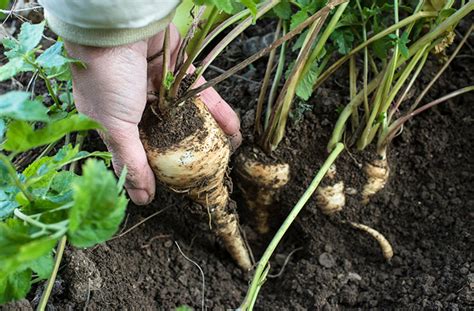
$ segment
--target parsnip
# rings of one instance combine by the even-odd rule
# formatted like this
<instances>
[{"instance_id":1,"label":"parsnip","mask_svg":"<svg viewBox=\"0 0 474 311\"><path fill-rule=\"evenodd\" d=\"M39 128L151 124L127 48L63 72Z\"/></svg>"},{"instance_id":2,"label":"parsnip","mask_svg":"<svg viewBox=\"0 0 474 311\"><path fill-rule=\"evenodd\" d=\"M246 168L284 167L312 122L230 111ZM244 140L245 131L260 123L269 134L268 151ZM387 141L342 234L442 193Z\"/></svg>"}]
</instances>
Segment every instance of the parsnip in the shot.
<instances>
[{"instance_id":1,"label":"parsnip","mask_svg":"<svg viewBox=\"0 0 474 311\"><path fill-rule=\"evenodd\" d=\"M260 162L250 157L245 152L241 152L236 159L235 172L238 177L237 185L241 191L248 207L255 216L256 230L262 234L269 232L269 217L274 200L280 189L289 181L290 175L289 165L286 163L268 164Z\"/></svg>"},{"instance_id":2,"label":"parsnip","mask_svg":"<svg viewBox=\"0 0 474 311\"><path fill-rule=\"evenodd\" d=\"M336 166L332 165L330 169L327 173L325 178L329 181L330 184L325 186L320 186L316 191L316 197L317 205L321 210L324 214L329 215L337 212L341 210L345 205L344 181L335 182L337 174Z\"/></svg>"},{"instance_id":3,"label":"parsnip","mask_svg":"<svg viewBox=\"0 0 474 311\"><path fill-rule=\"evenodd\" d=\"M251 269L252 265L249 254L239 229L238 216L229 206L229 194L224 182L230 154L230 145L228 139L216 122L201 99L193 98L192 103L189 101L185 104L194 104L203 123L202 127L181 141L171 146L163 148L157 148L151 145L149 138L142 134L142 139L149 161L158 181L174 191L180 193L184 193L196 202L205 207L212 217L213 229L222 240L227 250L242 269L247 270Z\"/></svg>"},{"instance_id":4,"label":"parsnip","mask_svg":"<svg viewBox=\"0 0 474 311\"><path fill-rule=\"evenodd\" d=\"M362 203L367 204L370 200L371 197L384 188L388 180L389 174L389 168L385 153L381 158L365 164L364 171L367 177L367 183L363 186L362 195Z\"/></svg>"}]
</instances>

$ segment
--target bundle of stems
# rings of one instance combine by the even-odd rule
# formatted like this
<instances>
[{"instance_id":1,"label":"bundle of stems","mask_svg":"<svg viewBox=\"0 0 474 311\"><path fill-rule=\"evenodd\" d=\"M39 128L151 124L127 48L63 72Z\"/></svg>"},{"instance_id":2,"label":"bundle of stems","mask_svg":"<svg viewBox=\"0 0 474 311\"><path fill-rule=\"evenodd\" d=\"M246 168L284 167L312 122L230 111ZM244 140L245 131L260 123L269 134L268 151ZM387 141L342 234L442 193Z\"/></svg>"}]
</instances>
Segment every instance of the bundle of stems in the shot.
<instances>
[{"instance_id":1,"label":"bundle of stems","mask_svg":"<svg viewBox=\"0 0 474 311\"><path fill-rule=\"evenodd\" d=\"M364 49L363 76L363 89L357 92L354 82L350 83L351 87L351 100L344 108L337 121L328 146L328 152L350 132L345 126L350 119L352 123L352 135L349 140L349 147L354 143L359 151L365 150L376 139L376 160L365 164L364 170L367 177L367 181L362 190L362 202L367 203L373 195L383 188L388 180L389 170L387 159L387 150L394 135L407 120L406 115L411 118L429 89L457 54L471 32L472 26L468 31L464 39L436 76L410 107L404 109L403 104L425 65L430 54L439 53L452 43L454 29L462 19L468 15L474 9L474 2L470 1L456 10L452 9L453 1L449 1L441 8L437 10L427 10L425 1L421 0L411 16L399 21L399 0L393 0L395 24L367 39L348 54L337 61L318 79L316 86L320 85L327 77L329 72L333 72L345 62L351 59L359 51ZM367 47L377 40L390 35L395 42L390 58L384 63L381 69L371 66L367 57ZM350 71L351 81L356 81L355 67L351 62ZM416 28L421 24L425 28L422 35L417 35ZM405 116L398 118L400 110L405 110ZM409 47L404 46L408 38L412 43ZM372 79L369 83L369 68L371 68ZM403 35L399 33L403 27ZM362 112L358 110L362 105Z\"/></svg>"},{"instance_id":2,"label":"bundle of stems","mask_svg":"<svg viewBox=\"0 0 474 311\"><path fill-rule=\"evenodd\" d=\"M287 50L288 42L283 43L277 57L277 50L272 50L269 55L266 69L256 107L253 148L247 148L240 152L236 160L235 170L238 178L237 185L241 190L247 206L255 215L256 229L259 233L267 233L269 229L269 219L275 199L281 189L290 180L290 165L279 158L273 153L284 137L287 123L297 92L297 88L322 53L332 31L333 32L349 2L332 0L314 14L310 19L313 19L304 35L304 40L293 64L287 66ZM275 38L279 40L288 34L289 24L287 20L279 19L275 31ZM284 71L290 71L284 82L282 88L280 85ZM325 22L334 10L334 13L327 24ZM318 68L323 71L324 63ZM256 148L264 152L254 152Z\"/></svg>"}]
</instances>

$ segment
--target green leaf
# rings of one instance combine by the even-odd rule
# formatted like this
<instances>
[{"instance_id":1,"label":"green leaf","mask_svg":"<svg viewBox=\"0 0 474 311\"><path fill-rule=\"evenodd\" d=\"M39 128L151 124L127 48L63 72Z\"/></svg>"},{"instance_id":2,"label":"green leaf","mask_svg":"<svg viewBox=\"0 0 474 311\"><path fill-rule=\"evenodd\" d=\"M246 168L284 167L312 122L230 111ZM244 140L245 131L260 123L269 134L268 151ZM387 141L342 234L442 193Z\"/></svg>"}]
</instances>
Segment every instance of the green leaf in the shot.
<instances>
[{"instance_id":1,"label":"green leaf","mask_svg":"<svg viewBox=\"0 0 474 311\"><path fill-rule=\"evenodd\" d=\"M318 77L318 63L314 62L308 71L305 76L302 77L298 83L296 91L297 96L306 101L309 99L312 94L313 90L314 83L315 83Z\"/></svg>"},{"instance_id":2,"label":"green leaf","mask_svg":"<svg viewBox=\"0 0 474 311\"><path fill-rule=\"evenodd\" d=\"M6 10L6 8L7 10L10 4L10 0L0 0L0 9ZM0 19L3 19L6 15L4 13L0 13Z\"/></svg>"},{"instance_id":3,"label":"green leaf","mask_svg":"<svg viewBox=\"0 0 474 311\"><path fill-rule=\"evenodd\" d=\"M7 64L1 66L0 69L0 82L11 78L23 70L25 66L25 63L22 58L19 57L11 59Z\"/></svg>"},{"instance_id":4,"label":"green leaf","mask_svg":"<svg viewBox=\"0 0 474 311\"><path fill-rule=\"evenodd\" d=\"M0 254L0 276L4 270L12 272L17 271L21 271L27 268L41 257L51 252L57 241L48 237L35 239L31 238L29 234L32 232L32 228L17 219L9 219L5 222L0 222L0 248L2 251Z\"/></svg>"},{"instance_id":5,"label":"green leaf","mask_svg":"<svg viewBox=\"0 0 474 311\"><path fill-rule=\"evenodd\" d=\"M12 301L21 299L25 297L29 291L31 286L31 277L32 273L30 269L27 269L20 272L16 272L12 273L7 271L0 271L1 274L5 273L5 275L0 276L0 304L3 304Z\"/></svg>"},{"instance_id":6,"label":"green leaf","mask_svg":"<svg viewBox=\"0 0 474 311\"><path fill-rule=\"evenodd\" d=\"M292 30L302 23L303 22L309 17L308 14L307 10L303 9L292 15L290 25L290 30Z\"/></svg>"},{"instance_id":7,"label":"green leaf","mask_svg":"<svg viewBox=\"0 0 474 311\"><path fill-rule=\"evenodd\" d=\"M164 82L165 88L169 91L172 85L175 80L175 77L172 72L168 71L166 74L166 76Z\"/></svg>"},{"instance_id":8,"label":"green leaf","mask_svg":"<svg viewBox=\"0 0 474 311\"><path fill-rule=\"evenodd\" d=\"M122 189L118 189L116 179L113 173L101 162L89 159L83 167L83 175L75 180L72 186L74 193L74 205L71 207L69 217L70 220L68 233L68 237L72 244L77 247L88 247L105 241L111 237L117 230L124 217L125 210L128 201L123 193Z\"/></svg>"},{"instance_id":9,"label":"green leaf","mask_svg":"<svg viewBox=\"0 0 474 311\"><path fill-rule=\"evenodd\" d=\"M441 23L456 12L456 9L452 8L448 8L440 11L436 20L436 24L440 24Z\"/></svg>"},{"instance_id":10,"label":"green leaf","mask_svg":"<svg viewBox=\"0 0 474 311\"><path fill-rule=\"evenodd\" d=\"M23 55L20 44L16 39L7 37L2 40L2 44L4 47L5 51L4 53L7 58L11 60L11 59L24 56Z\"/></svg>"},{"instance_id":11,"label":"green leaf","mask_svg":"<svg viewBox=\"0 0 474 311\"><path fill-rule=\"evenodd\" d=\"M42 103L36 100L29 100L30 94L31 93L19 91L12 91L0 96L0 117L4 118L8 118L17 120L32 121L48 121L49 119L47 114L48 110Z\"/></svg>"},{"instance_id":12,"label":"green leaf","mask_svg":"<svg viewBox=\"0 0 474 311\"><path fill-rule=\"evenodd\" d=\"M348 54L351 50L352 48L352 44L354 40L354 36L352 32L349 28L344 28L336 30L331 34L331 38L335 43L338 49L338 52L344 55Z\"/></svg>"},{"instance_id":13,"label":"green leaf","mask_svg":"<svg viewBox=\"0 0 474 311\"><path fill-rule=\"evenodd\" d=\"M0 220L3 220L11 216L15 208L19 207L20 205L15 199L15 197L18 191L6 191L2 189L0 189Z\"/></svg>"},{"instance_id":14,"label":"green leaf","mask_svg":"<svg viewBox=\"0 0 474 311\"><path fill-rule=\"evenodd\" d=\"M291 6L288 0L282 0L278 5L273 8L273 12L280 18L285 20L290 19L290 18L292 14Z\"/></svg>"},{"instance_id":15,"label":"green leaf","mask_svg":"<svg viewBox=\"0 0 474 311\"><path fill-rule=\"evenodd\" d=\"M243 5L250 10L251 14L255 17L257 13L257 5L255 1L253 0L237 0ZM220 2L220 0L217 1ZM225 2L224 0L223 2Z\"/></svg>"},{"instance_id":16,"label":"green leaf","mask_svg":"<svg viewBox=\"0 0 474 311\"><path fill-rule=\"evenodd\" d=\"M6 134L7 140L4 145L5 150L12 151L21 152L57 141L67 134L72 132L88 130L100 128L99 123L83 115L72 115L67 118L49 123L44 127L35 131L32 126L26 122L22 121L14 121L10 124Z\"/></svg>"},{"instance_id":17,"label":"green leaf","mask_svg":"<svg viewBox=\"0 0 474 311\"><path fill-rule=\"evenodd\" d=\"M382 38L378 40L377 40L370 45L375 55L382 60L387 58L389 49L393 46L393 42L390 38L389 36L386 36Z\"/></svg>"},{"instance_id":18,"label":"green leaf","mask_svg":"<svg viewBox=\"0 0 474 311\"><path fill-rule=\"evenodd\" d=\"M69 63L76 63L85 66L80 60L75 59L67 57L63 55L64 51L63 42L56 42L56 43L43 52L36 60L37 64L44 68L48 68L61 67Z\"/></svg>"},{"instance_id":19,"label":"green leaf","mask_svg":"<svg viewBox=\"0 0 474 311\"><path fill-rule=\"evenodd\" d=\"M50 252L40 257L34 261L29 264L31 270L37 274L40 279L48 279L51 274L53 270L54 262L52 254L52 252Z\"/></svg>"},{"instance_id":20,"label":"green leaf","mask_svg":"<svg viewBox=\"0 0 474 311\"><path fill-rule=\"evenodd\" d=\"M20 33L18 37L20 44L24 53L28 52L32 50L40 43L45 25L44 21L38 24L31 24L27 22L22 24Z\"/></svg>"}]
</instances>

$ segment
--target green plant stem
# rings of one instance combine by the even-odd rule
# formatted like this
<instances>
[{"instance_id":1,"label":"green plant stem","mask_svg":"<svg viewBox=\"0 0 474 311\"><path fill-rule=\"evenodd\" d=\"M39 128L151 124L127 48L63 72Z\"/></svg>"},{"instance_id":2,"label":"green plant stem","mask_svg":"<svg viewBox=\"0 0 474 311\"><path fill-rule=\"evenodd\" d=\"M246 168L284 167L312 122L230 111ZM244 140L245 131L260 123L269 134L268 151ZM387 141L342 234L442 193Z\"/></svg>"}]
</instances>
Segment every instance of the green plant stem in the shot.
<instances>
[{"instance_id":1,"label":"green plant stem","mask_svg":"<svg viewBox=\"0 0 474 311\"><path fill-rule=\"evenodd\" d=\"M362 103L364 99L364 94L361 90L345 107L339 116L332 134L327 147L327 151L331 152L337 144L341 141L343 133L344 133L345 127L347 121L350 117L353 111L357 107ZM368 85L367 91L369 95L374 91L375 91L379 83L382 78L382 74L380 74L372 80Z\"/></svg>"},{"instance_id":2,"label":"green plant stem","mask_svg":"<svg viewBox=\"0 0 474 311\"><path fill-rule=\"evenodd\" d=\"M309 55L310 50L326 18L330 11L326 9L326 13L322 15L320 19L316 20L310 28L294 66L282 89L281 90L273 109L268 126L262 138L262 148L268 153L276 149L277 146L284 136L287 120L293 99L296 92L296 88L301 77L302 71Z\"/></svg>"},{"instance_id":3,"label":"green plant stem","mask_svg":"<svg viewBox=\"0 0 474 311\"><path fill-rule=\"evenodd\" d=\"M422 18L430 17L434 17L438 14L435 12L420 12L415 14L404 19L398 23L391 26L383 31L378 33L356 47L347 54L339 59L324 72L318 79L315 84L314 89L318 88L326 79L330 76L352 56L362 49L374 42L399 29L405 26Z\"/></svg>"},{"instance_id":4,"label":"green plant stem","mask_svg":"<svg viewBox=\"0 0 474 311\"><path fill-rule=\"evenodd\" d=\"M385 111L380 111L381 103L387 99L388 93L391 87L391 81L396 68L397 68L407 60L417 53L421 49L435 40L441 35L457 23L474 9L474 1L471 1L463 7L462 7L427 34L415 42L409 49L409 58L401 57L398 61L398 53L394 53L394 56L388 66L388 73L382 82L383 91L377 93L371 115L364 131L359 140L357 145L359 150L364 149L373 139L380 125L379 123L372 125L377 115L381 115ZM387 122L386 117L383 122ZM396 5L397 1L398 0L394 0ZM397 49L398 45L394 48Z\"/></svg>"},{"instance_id":5,"label":"green plant stem","mask_svg":"<svg viewBox=\"0 0 474 311\"><path fill-rule=\"evenodd\" d=\"M401 74L391 91L387 98L388 99L384 99L383 104L379 113L386 113L388 109L403 85L411 74L416 65L420 64L424 64L423 59L426 59L429 54L430 50L429 45L426 46L419 50L410 61L403 70Z\"/></svg>"},{"instance_id":6,"label":"green plant stem","mask_svg":"<svg viewBox=\"0 0 474 311\"><path fill-rule=\"evenodd\" d=\"M399 52L399 41L395 45L392 57L386 69L382 83L377 91L373 106L365 127L358 141L357 146L358 150L363 150L372 140L379 127L380 123L373 124L377 116L383 116L384 111L379 108L383 107L392 88L392 83L395 72L398 66L397 67ZM395 24L399 24L398 0L393 0L394 8L394 14ZM397 40L400 40L399 29L396 29L395 32Z\"/></svg>"},{"instance_id":7,"label":"green plant stem","mask_svg":"<svg viewBox=\"0 0 474 311\"><path fill-rule=\"evenodd\" d=\"M199 56L208 45L214 39L221 33L226 29L237 22L243 19L243 18L247 18L251 13L249 9L246 9L242 11L231 16L215 27L206 37L201 46L197 46L197 48L194 44L191 48L194 49L194 48L198 49L197 55ZM259 4L258 7L262 5L263 4Z\"/></svg>"},{"instance_id":8,"label":"green plant stem","mask_svg":"<svg viewBox=\"0 0 474 311\"><path fill-rule=\"evenodd\" d=\"M364 58L363 81L364 103L364 117L366 122L368 121L370 112L369 107L368 95L367 91L368 77L369 55L368 50L368 46L364 46ZM366 42L367 40L367 32L366 21L365 21L361 5L359 0L356 1L357 5L362 18L363 41ZM376 65L375 68L376 70Z\"/></svg>"},{"instance_id":9,"label":"green plant stem","mask_svg":"<svg viewBox=\"0 0 474 311\"><path fill-rule=\"evenodd\" d=\"M58 231L63 229L70 222L67 220L52 224L46 224L36 220L29 216L23 213L22 213L18 208L14 210L14 215L18 218L32 225L41 229Z\"/></svg>"},{"instance_id":10,"label":"green plant stem","mask_svg":"<svg viewBox=\"0 0 474 311\"><path fill-rule=\"evenodd\" d=\"M170 26L167 26L165 32L164 36L163 51L162 74L162 79L159 91L158 106L159 111L164 114L168 111L168 105L166 99L166 95L167 91L166 86L166 82L169 71L170 57ZM156 107L152 107L155 105L150 106L155 114L157 114Z\"/></svg>"},{"instance_id":11,"label":"green plant stem","mask_svg":"<svg viewBox=\"0 0 474 311\"><path fill-rule=\"evenodd\" d=\"M256 300L256 296L264 281L264 273L267 268L268 263L276 248L291 225L312 195L327 172L344 148L343 143L338 143L326 160L304 193L289 214L279 229L274 236L261 258L257 266L255 274L252 280L246 296L239 310L245 311L250 310Z\"/></svg>"},{"instance_id":12,"label":"green plant stem","mask_svg":"<svg viewBox=\"0 0 474 311\"><path fill-rule=\"evenodd\" d=\"M333 33L336 27L338 22L349 3L349 1L338 6L336 11L320 36L315 46L307 60L304 66L302 74L303 78L307 74L316 60L317 60L325 46L327 41L332 33Z\"/></svg>"},{"instance_id":13,"label":"green plant stem","mask_svg":"<svg viewBox=\"0 0 474 311\"><path fill-rule=\"evenodd\" d=\"M199 49L193 49L189 54L187 58L184 63L179 70L172 85L170 92L170 98L176 98L182 81L191 65L196 58L199 52ZM200 46L203 42L205 38L212 26L218 16L219 10L215 7L213 7L209 16L207 19L199 38L196 42L196 46Z\"/></svg>"},{"instance_id":14,"label":"green plant stem","mask_svg":"<svg viewBox=\"0 0 474 311\"><path fill-rule=\"evenodd\" d=\"M52 87L51 83L49 79L44 72L43 69L34 62L29 59L28 57L24 57L24 59L27 63L31 65L38 71L38 75L44 80L47 90L53 101L58 108L61 106L60 102L57 96Z\"/></svg>"},{"instance_id":15,"label":"green plant stem","mask_svg":"<svg viewBox=\"0 0 474 311\"><path fill-rule=\"evenodd\" d=\"M53 286L54 285L59 268L63 255L67 240L67 236L63 236L60 241L57 247L56 256L53 270L51 275L46 283L46 286L39 303L37 309L39 311L43 311L46 309L47 303L51 294Z\"/></svg>"},{"instance_id":16,"label":"green plant stem","mask_svg":"<svg viewBox=\"0 0 474 311\"><path fill-rule=\"evenodd\" d=\"M0 159L3 163L7 169L11 179L12 179L15 184L25 196L28 201L28 202L32 203L34 201L34 197L32 193L31 194L22 182L21 182L13 165L6 155L2 153L0 153Z\"/></svg>"},{"instance_id":17,"label":"green plant stem","mask_svg":"<svg viewBox=\"0 0 474 311\"><path fill-rule=\"evenodd\" d=\"M234 74L245 68L252 63L257 60L264 56L287 41L291 39L301 32L307 27L322 16L325 10L320 10L314 14L300 24L298 26L281 37L268 46L262 49L253 55L229 69L224 73L208 81L202 85L198 87L188 90L179 98L175 100L177 103L181 103L194 96L200 93L206 89L212 87L228 78ZM346 0L334 0L332 3L332 8L342 3L348 2Z\"/></svg>"},{"instance_id":18,"label":"green plant stem","mask_svg":"<svg viewBox=\"0 0 474 311\"><path fill-rule=\"evenodd\" d=\"M276 48L270 52L266 68L265 73L258 98L256 111L255 115L254 132L257 136L261 134L263 130L261 123L262 112L265 99L270 81L273 67L276 54ZM279 19L275 32L274 37L275 39L279 37L282 25L282 21L283 20Z\"/></svg>"},{"instance_id":19,"label":"green plant stem","mask_svg":"<svg viewBox=\"0 0 474 311\"><path fill-rule=\"evenodd\" d=\"M384 149L388 146L395 136L403 124L410 119L424 111L447 100L451 99L462 94L474 91L474 85L472 86L465 87L450 93L427 104L426 104L419 108L409 113L393 122L388 129L384 135L380 137L380 140L378 145L378 149Z\"/></svg>"},{"instance_id":20,"label":"green plant stem","mask_svg":"<svg viewBox=\"0 0 474 311\"><path fill-rule=\"evenodd\" d=\"M418 66L403 93L399 98L394 106L389 112L387 120L388 124L390 124L394 114L398 109L399 107L406 97L409 91L413 85L420 73L423 68L430 53L429 54L429 51L425 52L423 57L421 61L419 62Z\"/></svg>"},{"instance_id":21,"label":"green plant stem","mask_svg":"<svg viewBox=\"0 0 474 311\"><path fill-rule=\"evenodd\" d=\"M427 93L434 84L449 66L453 60L457 55L461 49L462 47L466 42L474 28L474 25L471 25L471 26L464 36L462 40L453 53L442 67L435 76L419 95L410 109L410 111L412 111L416 108Z\"/></svg>"},{"instance_id":22,"label":"green plant stem","mask_svg":"<svg viewBox=\"0 0 474 311\"><path fill-rule=\"evenodd\" d=\"M256 17L250 16L245 19L240 23L221 40L209 53L203 60L197 69L194 82L200 77L201 77L208 67L223 50L239 35L246 29L253 24L255 18L259 18L265 14L278 4L279 4L281 0L268 0L260 6L257 11Z\"/></svg>"},{"instance_id":23,"label":"green plant stem","mask_svg":"<svg viewBox=\"0 0 474 311\"><path fill-rule=\"evenodd\" d=\"M275 101L279 87L281 78L283 74L285 64L286 56L286 50L287 42L285 42L281 45L280 52L278 62L275 74L270 91L266 108L264 123L264 131L268 126L268 124L270 117L273 105ZM287 31L287 27L286 23L283 23L283 35L285 35Z\"/></svg>"},{"instance_id":24,"label":"green plant stem","mask_svg":"<svg viewBox=\"0 0 474 311\"><path fill-rule=\"evenodd\" d=\"M349 79L350 91L350 95L351 101L357 94L357 70L355 60L355 56L354 56L350 58L349 69ZM353 132L358 128L359 124L359 116L357 107L356 106L352 112L352 119L351 123Z\"/></svg>"}]
</instances>

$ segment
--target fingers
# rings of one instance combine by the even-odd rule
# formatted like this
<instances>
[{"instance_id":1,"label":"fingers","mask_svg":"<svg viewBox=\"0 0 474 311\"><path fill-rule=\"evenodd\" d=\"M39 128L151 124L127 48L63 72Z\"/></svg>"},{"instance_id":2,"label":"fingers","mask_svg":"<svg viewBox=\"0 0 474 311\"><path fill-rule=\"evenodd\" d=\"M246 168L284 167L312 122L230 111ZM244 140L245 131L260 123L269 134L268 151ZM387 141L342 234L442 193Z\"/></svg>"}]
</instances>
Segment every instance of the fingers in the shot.
<instances>
[{"instance_id":1,"label":"fingers","mask_svg":"<svg viewBox=\"0 0 474 311\"><path fill-rule=\"evenodd\" d=\"M113 157L113 167L118 176L126 165L127 171L127 179L125 185L130 198L136 205L144 205L148 204L153 200L155 193L155 178L153 172L148 163L145 151L139 137L138 128L132 124L125 124L119 129L111 129L105 133L100 133Z\"/></svg>"},{"instance_id":2,"label":"fingers","mask_svg":"<svg viewBox=\"0 0 474 311\"><path fill-rule=\"evenodd\" d=\"M201 98L208 108L210 112L219 125L225 133L229 136L232 146L234 150L239 147L242 141L242 136L240 130L240 121L236 113L222 97L218 93L214 88L209 88L200 93ZM206 82L204 78L200 77L196 83L196 87L201 85Z\"/></svg>"}]
</instances>

